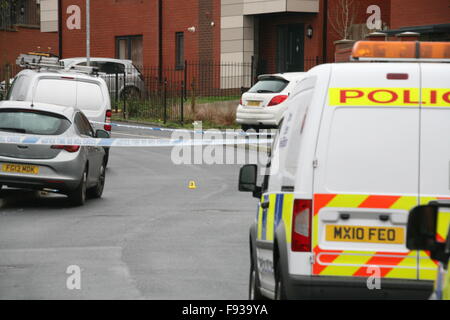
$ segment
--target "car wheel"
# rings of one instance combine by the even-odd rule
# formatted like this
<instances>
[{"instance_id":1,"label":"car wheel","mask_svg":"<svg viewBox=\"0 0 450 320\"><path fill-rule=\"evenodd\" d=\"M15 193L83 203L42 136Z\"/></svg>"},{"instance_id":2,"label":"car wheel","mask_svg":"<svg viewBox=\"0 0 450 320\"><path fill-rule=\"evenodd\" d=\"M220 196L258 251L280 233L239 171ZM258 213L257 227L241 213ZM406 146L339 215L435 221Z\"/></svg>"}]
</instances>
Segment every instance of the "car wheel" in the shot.
<instances>
[{"instance_id":1,"label":"car wheel","mask_svg":"<svg viewBox=\"0 0 450 320\"><path fill-rule=\"evenodd\" d=\"M74 206L83 206L86 200L87 186L87 171L86 169L83 173L81 181L78 187L68 195L70 203Z\"/></svg>"},{"instance_id":2,"label":"car wheel","mask_svg":"<svg viewBox=\"0 0 450 320\"><path fill-rule=\"evenodd\" d=\"M276 267L275 286L275 300L286 300L287 298L285 291L285 287L281 270L281 267L279 262L278 261Z\"/></svg>"},{"instance_id":3,"label":"car wheel","mask_svg":"<svg viewBox=\"0 0 450 320\"><path fill-rule=\"evenodd\" d=\"M109 155L110 149L108 148L106 149L105 150L105 157L104 164L105 168L107 167L109 160Z\"/></svg>"},{"instance_id":4,"label":"car wheel","mask_svg":"<svg viewBox=\"0 0 450 320\"><path fill-rule=\"evenodd\" d=\"M94 198L101 198L103 193L105 183L106 171L106 165L104 164L103 163L100 169L100 173L97 184L96 186L88 190L88 193L89 197Z\"/></svg>"},{"instance_id":5,"label":"car wheel","mask_svg":"<svg viewBox=\"0 0 450 320\"><path fill-rule=\"evenodd\" d=\"M241 125L242 132L243 131L245 132L251 129L251 126L249 125Z\"/></svg>"},{"instance_id":6,"label":"car wheel","mask_svg":"<svg viewBox=\"0 0 450 320\"><path fill-rule=\"evenodd\" d=\"M267 298L261 294L259 287L259 282L256 270L253 263L252 264L250 269L249 288L249 300L267 300Z\"/></svg>"}]
</instances>

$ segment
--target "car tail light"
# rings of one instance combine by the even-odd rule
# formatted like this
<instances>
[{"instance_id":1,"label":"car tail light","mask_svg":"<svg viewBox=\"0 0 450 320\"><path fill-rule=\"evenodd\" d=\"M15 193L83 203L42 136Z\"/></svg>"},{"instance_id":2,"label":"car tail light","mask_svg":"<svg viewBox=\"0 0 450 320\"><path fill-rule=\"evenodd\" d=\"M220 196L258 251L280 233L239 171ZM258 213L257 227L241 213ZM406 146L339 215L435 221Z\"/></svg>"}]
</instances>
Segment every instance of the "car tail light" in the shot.
<instances>
[{"instance_id":1,"label":"car tail light","mask_svg":"<svg viewBox=\"0 0 450 320\"><path fill-rule=\"evenodd\" d=\"M78 145L53 145L52 144L51 149L64 150L71 153L77 152L80 148L80 146Z\"/></svg>"},{"instance_id":2,"label":"car tail light","mask_svg":"<svg viewBox=\"0 0 450 320\"><path fill-rule=\"evenodd\" d=\"M312 200L304 200L296 199L294 202L293 214L292 235L291 243L292 251L297 252L311 252L311 247L312 211Z\"/></svg>"},{"instance_id":3,"label":"car tail light","mask_svg":"<svg viewBox=\"0 0 450 320\"><path fill-rule=\"evenodd\" d=\"M243 105L243 99L241 97L239 104L242 105Z\"/></svg>"},{"instance_id":4,"label":"car tail light","mask_svg":"<svg viewBox=\"0 0 450 320\"><path fill-rule=\"evenodd\" d=\"M104 126L104 130L109 131L109 133L112 129L112 127L109 123L111 123L112 112L111 110L107 110L106 112L106 116L105 123L108 123L106 124Z\"/></svg>"},{"instance_id":5,"label":"car tail light","mask_svg":"<svg viewBox=\"0 0 450 320\"><path fill-rule=\"evenodd\" d=\"M285 101L288 97L288 95L279 95L272 98L268 105L269 107L272 106L278 105Z\"/></svg>"}]
</instances>

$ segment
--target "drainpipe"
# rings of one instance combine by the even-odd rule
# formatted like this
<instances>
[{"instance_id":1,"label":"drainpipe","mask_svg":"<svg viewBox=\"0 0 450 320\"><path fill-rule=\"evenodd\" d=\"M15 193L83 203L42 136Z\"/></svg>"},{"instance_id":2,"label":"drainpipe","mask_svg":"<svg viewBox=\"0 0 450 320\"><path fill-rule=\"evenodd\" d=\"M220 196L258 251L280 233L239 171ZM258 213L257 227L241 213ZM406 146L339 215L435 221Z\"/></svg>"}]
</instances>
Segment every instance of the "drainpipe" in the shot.
<instances>
[{"instance_id":1,"label":"drainpipe","mask_svg":"<svg viewBox=\"0 0 450 320\"><path fill-rule=\"evenodd\" d=\"M324 10L323 17L323 39L322 50L323 62L326 63L327 61L327 51L328 31L328 0L323 0L323 12Z\"/></svg>"},{"instance_id":2,"label":"drainpipe","mask_svg":"<svg viewBox=\"0 0 450 320\"><path fill-rule=\"evenodd\" d=\"M163 74L163 10L162 6L163 4L163 0L159 0L158 3L158 25L159 23L158 30L158 46L159 50L158 55L158 64L159 68L158 71L159 81L162 82Z\"/></svg>"},{"instance_id":3,"label":"drainpipe","mask_svg":"<svg viewBox=\"0 0 450 320\"><path fill-rule=\"evenodd\" d=\"M63 57L63 34L62 36L63 29L63 25L62 21L63 17L62 10L62 0L58 0L58 54L60 59L64 58Z\"/></svg>"}]
</instances>

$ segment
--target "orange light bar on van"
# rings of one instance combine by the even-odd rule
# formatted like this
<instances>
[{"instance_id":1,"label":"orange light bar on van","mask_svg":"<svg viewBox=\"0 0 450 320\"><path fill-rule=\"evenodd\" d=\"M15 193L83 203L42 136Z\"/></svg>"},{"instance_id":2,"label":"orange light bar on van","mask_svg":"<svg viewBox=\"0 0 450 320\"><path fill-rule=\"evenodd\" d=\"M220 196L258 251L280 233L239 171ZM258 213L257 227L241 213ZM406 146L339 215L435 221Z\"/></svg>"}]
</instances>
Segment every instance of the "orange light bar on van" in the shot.
<instances>
[{"instance_id":1,"label":"orange light bar on van","mask_svg":"<svg viewBox=\"0 0 450 320\"><path fill-rule=\"evenodd\" d=\"M353 46L352 57L355 59L375 59L379 58L384 59L450 59L450 42L429 42L399 41L359 41Z\"/></svg>"},{"instance_id":2,"label":"orange light bar on van","mask_svg":"<svg viewBox=\"0 0 450 320\"><path fill-rule=\"evenodd\" d=\"M421 42L420 45L420 58L437 59L450 59L450 42Z\"/></svg>"},{"instance_id":3,"label":"orange light bar on van","mask_svg":"<svg viewBox=\"0 0 450 320\"><path fill-rule=\"evenodd\" d=\"M354 45L352 54L353 58L410 58L408 59L416 58L416 42L410 42L408 41L402 42L360 41Z\"/></svg>"}]
</instances>

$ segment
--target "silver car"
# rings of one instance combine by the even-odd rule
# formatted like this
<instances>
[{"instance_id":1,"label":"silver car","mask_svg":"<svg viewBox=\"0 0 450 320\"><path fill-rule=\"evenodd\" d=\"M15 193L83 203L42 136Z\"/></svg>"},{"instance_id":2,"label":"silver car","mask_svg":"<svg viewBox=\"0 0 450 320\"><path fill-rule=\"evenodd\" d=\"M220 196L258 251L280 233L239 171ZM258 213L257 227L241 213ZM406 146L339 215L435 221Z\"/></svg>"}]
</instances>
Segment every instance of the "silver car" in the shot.
<instances>
[{"instance_id":1,"label":"silver car","mask_svg":"<svg viewBox=\"0 0 450 320\"><path fill-rule=\"evenodd\" d=\"M0 186L51 191L68 195L69 201L74 205L84 205L87 195L96 198L101 198L105 182L105 151L103 147L82 146L19 144L0 144ZM107 138L110 134L100 129L95 132L84 114L78 109L53 105L19 101L2 101L0 105L0 136L50 136L84 138Z\"/></svg>"},{"instance_id":2,"label":"silver car","mask_svg":"<svg viewBox=\"0 0 450 320\"><path fill-rule=\"evenodd\" d=\"M125 96L137 98L145 96L146 91L144 77L138 68L133 63L131 60L107 58L100 58L92 57L90 60L90 66L98 68L99 75L104 79L107 84L112 98L113 98L117 95L121 99ZM64 64L65 68L69 69L75 66L87 66L87 58L83 57L78 58L69 58L61 60Z\"/></svg>"}]
</instances>

